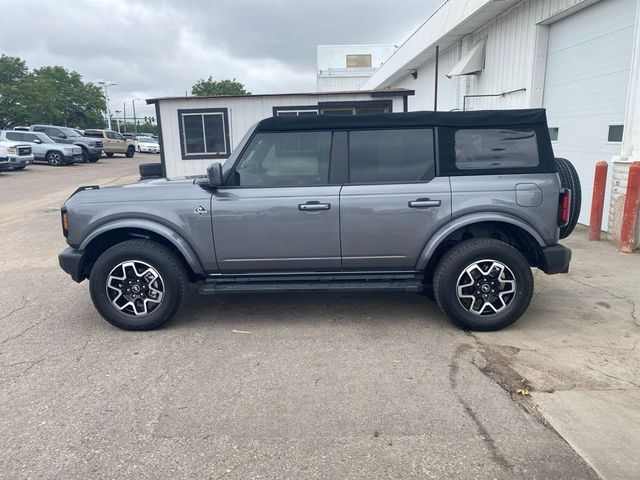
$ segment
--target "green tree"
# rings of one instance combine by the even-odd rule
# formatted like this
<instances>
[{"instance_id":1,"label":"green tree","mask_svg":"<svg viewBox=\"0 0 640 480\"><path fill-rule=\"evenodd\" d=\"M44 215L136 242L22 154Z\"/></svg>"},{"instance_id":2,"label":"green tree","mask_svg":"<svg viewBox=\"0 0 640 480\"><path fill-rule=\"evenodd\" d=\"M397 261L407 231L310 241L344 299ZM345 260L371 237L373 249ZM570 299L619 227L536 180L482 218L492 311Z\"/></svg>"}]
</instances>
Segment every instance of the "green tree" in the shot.
<instances>
[{"instance_id":1,"label":"green tree","mask_svg":"<svg viewBox=\"0 0 640 480\"><path fill-rule=\"evenodd\" d=\"M210 75L207 79L200 79L192 88L192 95L197 96L210 96L233 95L250 95L243 84L239 82L234 78L231 80L226 79L218 81L213 80Z\"/></svg>"},{"instance_id":2,"label":"green tree","mask_svg":"<svg viewBox=\"0 0 640 480\"><path fill-rule=\"evenodd\" d=\"M29 72L22 60L2 55L0 61L0 126L11 127L18 125L27 125L35 123L47 123L72 126L89 127L100 127L104 126L103 112L106 108L106 102L102 90L99 86L83 81L81 75L59 66L48 66L39 68Z\"/></svg>"}]
</instances>

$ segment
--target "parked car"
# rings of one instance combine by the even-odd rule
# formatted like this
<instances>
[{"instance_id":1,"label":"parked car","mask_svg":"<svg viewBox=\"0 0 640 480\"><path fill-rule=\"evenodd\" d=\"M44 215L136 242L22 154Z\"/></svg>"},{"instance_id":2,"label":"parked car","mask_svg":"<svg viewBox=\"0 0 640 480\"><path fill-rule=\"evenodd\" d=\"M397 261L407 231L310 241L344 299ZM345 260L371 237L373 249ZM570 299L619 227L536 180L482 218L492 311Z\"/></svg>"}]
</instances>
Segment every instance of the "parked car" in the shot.
<instances>
[{"instance_id":1,"label":"parked car","mask_svg":"<svg viewBox=\"0 0 640 480\"><path fill-rule=\"evenodd\" d=\"M83 160L81 147L74 145L63 144L55 142L45 134L40 132L18 131L0 131L0 139L19 142L29 144L33 153L34 161L39 161L46 162L53 166L60 166L80 162Z\"/></svg>"},{"instance_id":2,"label":"parked car","mask_svg":"<svg viewBox=\"0 0 640 480\"><path fill-rule=\"evenodd\" d=\"M30 146L20 142L10 141L0 137L0 171L13 170L11 169L21 170L33 162L33 157Z\"/></svg>"},{"instance_id":3,"label":"parked car","mask_svg":"<svg viewBox=\"0 0 640 480\"><path fill-rule=\"evenodd\" d=\"M136 151L143 153L156 153L156 154L160 152L160 147L157 141L150 137L144 136L138 136L135 141Z\"/></svg>"},{"instance_id":4,"label":"parked car","mask_svg":"<svg viewBox=\"0 0 640 480\"><path fill-rule=\"evenodd\" d=\"M103 151L108 157L112 157L116 153L124 154L128 158L132 158L135 153L135 142L123 137L120 133L108 130L96 129L84 129L84 137L98 138L102 140L103 146Z\"/></svg>"},{"instance_id":5,"label":"parked car","mask_svg":"<svg viewBox=\"0 0 640 480\"><path fill-rule=\"evenodd\" d=\"M173 316L185 296L188 281L197 283L200 293L322 291L431 291L443 312L462 328L474 330L496 330L515 322L528 308L533 292L532 266L548 274L567 273L572 251L557 242L571 233L579 213L579 180L569 161L555 159L543 109L463 112L417 112L352 116L272 117L251 128L224 164L213 162L204 178L179 180L157 179L115 188L81 187L62 207L63 232L69 247L58 256L61 267L77 282L89 277L92 301L104 319L123 329L142 330L159 327Z\"/></svg>"},{"instance_id":6,"label":"parked car","mask_svg":"<svg viewBox=\"0 0 640 480\"><path fill-rule=\"evenodd\" d=\"M81 135L74 129L62 126L46 125L32 125L28 128L31 131L46 133L45 134L56 143L70 144L79 146L82 150L83 162L95 162L99 160L101 156L103 146L101 141L96 139L87 138Z\"/></svg>"}]
</instances>

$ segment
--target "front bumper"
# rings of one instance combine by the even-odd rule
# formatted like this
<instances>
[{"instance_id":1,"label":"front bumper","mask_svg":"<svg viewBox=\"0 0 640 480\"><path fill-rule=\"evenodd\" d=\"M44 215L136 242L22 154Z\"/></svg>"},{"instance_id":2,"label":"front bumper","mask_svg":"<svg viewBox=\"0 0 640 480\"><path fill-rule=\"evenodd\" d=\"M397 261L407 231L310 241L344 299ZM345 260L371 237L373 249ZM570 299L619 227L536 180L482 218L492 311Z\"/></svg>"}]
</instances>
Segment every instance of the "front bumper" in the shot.
<instances>
[{"instance_id":1,"label":"front bumper","mask_svg":"<svg viewBox=\"0 0 640 480\"><path fill-rule=\"evenodd\" d=\"M0 158L0 170L10 170L10 169L23 167L27 165L32 164L34 159L33 155L22 155L24 156L8 155L10 156Z\"/></svg>"},{"instance_id":2,"label":"front bumper","mask_svg":"<svg viewBox=\"0 0 640 480\"><path fill-rule=\"evenodd\" d=\"M86 278L86 276L83 271L84 257L85 252L71 247L68 247L60 253L58 257L60 267L68 274L69 274L74 281L79 283Z\"/></svg>"},{"instance_id":3,"label":"front bumper","mask_svg":"<svg viewBox=\"0 0 640 480\"><path fill-rule=\"evenodd\" d=\"M88 147L87 150L90 158L100 158L102 154L103 148L101 147Z\"/></svg>"},{"instance_id":4,"label":"front bumper","mask_svg":"<svg viewBox=\"0 0 640 480\"><path fill-rule=\"evenodd\" d=\"M570 249L560 244L549 246L541 249L541 262L540 269L544 271L547 274L568 273L572 254Z\"/></svg>"},{"instance_id":5,"label":"front bumper","mask_svg":"<svg viewBox=\"0 0 640 480\"><path fill-rule=\"evenodd\" d=\"M160 152L160 149L158 148L140 147L141 154L142 153L154 153L156 154Z\"/></svg>"},{"instance_id":6,"label":"front bumper","mask_svg":"<svg viewBox=\"0 0 640 480\"><path fill-rule=\"evenodd\" d=\"M76 155L68 154L64 156L64 160L65 164L80 163L83 161L82 153Z\"/></svg>"}]
</instances>

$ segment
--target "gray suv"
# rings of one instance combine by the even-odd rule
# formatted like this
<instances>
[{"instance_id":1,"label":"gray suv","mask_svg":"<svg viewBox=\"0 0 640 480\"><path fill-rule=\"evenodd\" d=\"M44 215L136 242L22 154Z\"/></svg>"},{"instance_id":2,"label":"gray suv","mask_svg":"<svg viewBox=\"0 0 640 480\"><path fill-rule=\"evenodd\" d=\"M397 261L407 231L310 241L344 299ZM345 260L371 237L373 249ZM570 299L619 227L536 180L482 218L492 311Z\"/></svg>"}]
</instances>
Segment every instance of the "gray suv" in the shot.
<instances>
[{"instance_id":1,"label":"gray suv","mask_svg":"<svg viewBox=\"0 0 640 480\"><path fill-rule=\"evenodd\" d=\"M62 126L46 125L33 125L29 127L30 131L40 132L44 133L56 143L69 144L75 145L81 148L82 161L85 163L90 162L95 162L99 160L102 153L103 145L102 141L84 137L81 133L74 129Z\"/></svg>"},{"instance_id":2,"label":"gray suv","mask_svg":"<svg viewBox=\"0 0 640 480\"><path fill-rule=\"evenodd\" d=\"M63 232L69 245L59 256L60 266L77 282L90 278L90 291L95 307L107 321L123 329L144 330L158 327L171 318L183 300L189 281L197 284L201 294L300 291L388 291L421 292L434 297L445 314L463 329L496 330L515 322L527 309L533 293L532 266L550 274L567 273L572 252L557 242L572 231L579 210L579 183L570 162L554 159L544 109L462 112L419 112L354 116L277 117L265 119L251 128L225 163L211 163L206 177L180 180L152 179L121 187L81 187L62 206Z\"/></svg>"},{"instance_id":3,"label":"gray suv","mask_svg":"<svg viewBox=\"0 0 640 480\"><path fill-rule=\"evenodd\" d=\"M0 132L0 139L4 139L12 141L16 141L29 144L32 150L34 161L46 162L53 166L60 166L80 162L83 160L81 147L73 145L66 145L55 142L44 133L18 130Z\"/></svg>"}]
</instances>

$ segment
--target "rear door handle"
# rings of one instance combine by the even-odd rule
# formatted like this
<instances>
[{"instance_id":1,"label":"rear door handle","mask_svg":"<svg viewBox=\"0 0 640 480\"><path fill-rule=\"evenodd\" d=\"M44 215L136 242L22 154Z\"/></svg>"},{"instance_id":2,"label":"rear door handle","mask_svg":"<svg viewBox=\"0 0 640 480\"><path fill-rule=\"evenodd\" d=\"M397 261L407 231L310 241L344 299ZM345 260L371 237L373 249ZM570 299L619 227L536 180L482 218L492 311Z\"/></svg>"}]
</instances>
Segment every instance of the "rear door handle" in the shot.
<instances>
[{"instance_id":1,"label":"rear door handle","mask_svg":"<svg viewBox=\"0 0 640 480\"><path fill-rule=\"evenodd\" d=\"M322 203L315 201L311 201L304 204L300 204L298 205L298 209L302 211L310 211L325 210L329 210L332 204L328 203Z\"/></svg>"},{"instance_id":2,"label":"rear door handle","mask_svg":"<svg viewBox=\"0 0 640 480\"><path fill-rule=\"evenodd\" d=\"M422 208L437 207L441 206L441 200L432 200L428 198L419 198L415 200L407 202L410 208Z\"/></svg>"}]
</instances>

